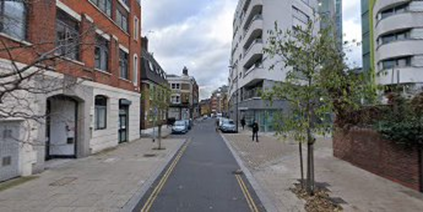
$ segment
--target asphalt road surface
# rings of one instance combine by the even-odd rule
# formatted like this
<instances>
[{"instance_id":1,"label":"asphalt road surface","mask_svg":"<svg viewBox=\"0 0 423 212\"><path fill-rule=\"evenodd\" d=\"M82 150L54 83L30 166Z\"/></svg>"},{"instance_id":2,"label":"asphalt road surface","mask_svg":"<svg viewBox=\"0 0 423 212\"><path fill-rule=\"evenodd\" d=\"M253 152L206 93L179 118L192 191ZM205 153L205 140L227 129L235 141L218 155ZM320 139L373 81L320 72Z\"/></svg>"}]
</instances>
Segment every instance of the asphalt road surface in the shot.
<instances>
[{"instance_id":1,"label":"asphalt road surface","mask_svg":"<svg viewBox=\"0 0 423 212\"><path fill-rule=\"evenodd\" d=\"M232 154L220 136L215 129L215 119L210 119L196 124L190 132L185 135L172 135L172 137L187 138L185 145L181 148L176 156L171 161L149 190L140 201L134 211L144 211L164 212L177 211L192 212L215 211L224 212L265 211L254 191L243 174L236 171L240 168Z\"/></svg>"}]
</instances>

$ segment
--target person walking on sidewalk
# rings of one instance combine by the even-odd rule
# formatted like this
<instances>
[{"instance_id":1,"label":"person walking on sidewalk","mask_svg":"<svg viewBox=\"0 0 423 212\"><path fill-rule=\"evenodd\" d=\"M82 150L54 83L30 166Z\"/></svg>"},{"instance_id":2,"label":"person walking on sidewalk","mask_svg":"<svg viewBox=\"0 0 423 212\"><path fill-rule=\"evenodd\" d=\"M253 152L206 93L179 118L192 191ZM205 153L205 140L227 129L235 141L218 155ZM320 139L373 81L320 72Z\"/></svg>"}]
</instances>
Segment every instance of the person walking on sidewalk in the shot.
<instances>
[{"instance_id":1,"label":"person walking on sidewalk","mask_svg":"<svg viewBox=\"0 0 423 212\"><path fill-rule=\"evenodd\" d=\"M256 142L259 142L258 137L259 126L257 122L258 121L254 121L253 125L252 126L252 130L253 134L252 135L252 140L253 142L255 137L256 138Z\"/></svg>"},{"instance_id":2,"label":"person walking on sidewalk","mask_svg":"<svg viewBox=\"0 0 423 212\"><path fill-rule=\"evenodd\" d=\"M246 124L245 118L244 116L241 120L241 124L243 131Z\"/></svg>"}]
</instances>

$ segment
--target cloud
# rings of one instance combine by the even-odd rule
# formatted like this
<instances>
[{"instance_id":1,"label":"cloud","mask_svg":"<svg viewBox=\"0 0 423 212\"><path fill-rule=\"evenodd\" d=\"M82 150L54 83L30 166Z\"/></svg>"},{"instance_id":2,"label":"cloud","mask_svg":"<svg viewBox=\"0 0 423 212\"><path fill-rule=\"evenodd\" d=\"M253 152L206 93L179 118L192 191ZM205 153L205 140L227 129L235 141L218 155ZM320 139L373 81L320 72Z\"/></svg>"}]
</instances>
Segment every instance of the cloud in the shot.
<instances>
[{"instance_id":1,"label":"cloud","mask_svg":"<svg viewBox=\"0 0 423 212\"><path fill-rule=\"evenodd\" d=\"M227 84L229 59L230 55L232 32L232 22L234 10L237 2L224 0L194 1L185 0L181 1L168 0L162 1L145 1L143 10L145 15L144 19L143 28L144 34L148 34L150 41L150 51L153 52L156 58L167 73L172 74L181 74L182 68L186 65L189 70L189 74L195 77L200 87L200 98L206 98L210 96L211 91L222 85ZM183 11L172 12L182 7L179 5L184 5ZM155 14L147 15L147 11L154 11ZM154 7L159 10L153 10Z\"/></svg>"},{"instance_id":2,"label":"cloud","mask_svg":"<svg viewBox=\"0 0 423 212\"><path fill-rule=\"evenodd\" d=\"M143 0L142 8L143 18L143 34L148 36L150 41L150 52L153 52L156 59L168 74L181 74L183 66L187 66L189 70L189 74L195 77L200 87L200 98L205 98L209 97L211 92L220 86L228 83L228 79L229 72L228 68L230 56L232 37L232 25L233 17L238 0ZM343 0L344 31L345 35L344 39L349 41L354 40L361 41L360 4L358 0ZM357 64L354 66L361 66L361 46L355 46L350 48L347 54L351 64Z\"/></svg>"},{"instance_id":3,"label":"cloud","mask_svg":"<svg viewBox=\"0 0 423 212\"><path fill-rule=\"evenodd\" d=\"M360 1L356 0L350 0L346 1L343 1L343 25L344 41L352 42L355 41L361 43L362 38L361 21L361 8ZM361 45L357 46L358 45L349 45L345 50L347 54L348 64L354 67L362 67L362 49Z\"/></svg>"}]
</instances>

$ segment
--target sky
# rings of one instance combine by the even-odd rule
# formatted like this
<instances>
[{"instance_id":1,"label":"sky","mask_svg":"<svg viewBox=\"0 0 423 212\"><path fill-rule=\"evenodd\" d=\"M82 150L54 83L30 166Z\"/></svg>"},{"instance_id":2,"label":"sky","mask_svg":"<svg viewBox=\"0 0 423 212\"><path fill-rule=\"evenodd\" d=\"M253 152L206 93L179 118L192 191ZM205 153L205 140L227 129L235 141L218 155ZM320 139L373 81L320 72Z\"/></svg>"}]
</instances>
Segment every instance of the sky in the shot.
<instances>
[{"instance_id":1,"label":"sky","mask_svg":"<svg viewBox=\"0 0 423 212\"><path fill-rule=\"evenodd\" d=\"M234 13L238 0L142 0L143 26L142 31L143 35L149 37L149 50L167 73L180 75L185 65L189 70L189 75L194 76L200 88L200 99L204 99L210 97L211 92L220 86L228 83L229 65L232 37L232 25ZM361 41L361 37L360 0L343 0L343 18L344 40L351 41ZM356 45L352 45L348 49L347 57L350 65L359 67L361 64L361 47Z\"/></svg>"}]
</instances>

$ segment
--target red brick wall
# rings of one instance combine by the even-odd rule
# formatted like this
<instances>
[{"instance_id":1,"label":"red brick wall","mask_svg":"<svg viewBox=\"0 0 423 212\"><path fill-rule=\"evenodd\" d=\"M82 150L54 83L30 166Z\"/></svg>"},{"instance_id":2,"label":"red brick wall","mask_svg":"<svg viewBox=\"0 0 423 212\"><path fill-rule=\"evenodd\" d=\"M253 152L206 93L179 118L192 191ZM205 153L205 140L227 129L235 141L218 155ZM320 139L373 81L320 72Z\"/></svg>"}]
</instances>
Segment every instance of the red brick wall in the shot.
<instances>
[{"instance_id":1,"label":"red brick wall","mask_svg":"<svg viewBox=\"0 0 423 212\"><path fill-rule=\"evenodd\" d=\"M334 134L333 144L334 156L351 163L354 165L378 175L408 187L416 190L420 190L420 169L418 149L416 148L407 148L394 143L394 142L383 139L378 133L370 129L353 129L347 132L343 132L339 131Z\"/></svg>"},{"instance_id":2,"label":"red brick wall","mask_svg":"<svg viewBox=\"0 0 423 212\"><path fill-rule=\"evenodd\" d=\"M92 4L87 0L60 0L70 8L82 16L82 20L80 23L80 29L82 36L82 44L88 46L82 46L80 52L82 65L78 63L71 62L63 60L54 64L48 64L58 72L71 75L82 78L132 91L140 92L140 81L138 78L138 84L134 86L133 81L133 55L137 53L139 62L141 55L141 38L134 39L133 35L134 21L134 16L136 16L141 24L141 9L136 0L130 0L130 12L128 18L128 25L129 32L127 33L122 30L114 23L116 11L116 6L120 3L116 0L112 1L112 17L110 18L101 12ZM37 56L37 53L42 53L55 48L56 6L56 0L44 0L42 1L31 1L28 7L28 16L27 41L34 45L23 48L18 48L12 52L13 60L27 64L32 63ZM110 42L109 57L109 62L110 74L97 71L94 68L94 46L92 45L95 40L95 27L110 35L116 36L118 40L111 38ZM119 62L118 54L119 44L126 47L129 51L129 80L124 80L119 78ZM21 46L21 44L0 35L0 39L5 42L8 47L12 47ZM6 51L0 51L0 58L11 59ZM94 23L92 23L85 17L88 16L93 19ZM138 70L138 77L142 74ZM5 48L0 44L1 48Z\"/></svg>"}]
</instances>

